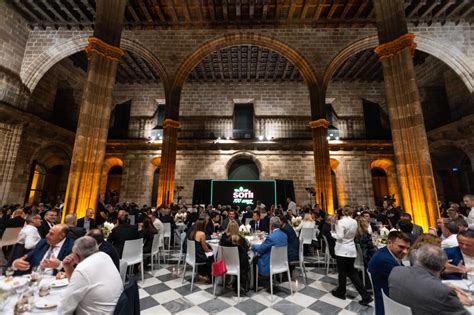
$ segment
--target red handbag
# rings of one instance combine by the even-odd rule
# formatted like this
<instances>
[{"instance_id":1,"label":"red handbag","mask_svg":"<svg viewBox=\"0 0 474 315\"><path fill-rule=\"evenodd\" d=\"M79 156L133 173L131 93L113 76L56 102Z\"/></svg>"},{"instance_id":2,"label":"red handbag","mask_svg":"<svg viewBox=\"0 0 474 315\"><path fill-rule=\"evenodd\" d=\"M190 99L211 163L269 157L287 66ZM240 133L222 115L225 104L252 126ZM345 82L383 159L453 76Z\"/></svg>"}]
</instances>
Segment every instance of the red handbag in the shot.
<instances>
[{"instance_id":1,"label":"red handbag","mask_svg":"<svg viewBox=\"0 0 474 315\"><path fill-rule=\"evenodd\" d=\"M227 272L227 268L225 263L223 259L221 257L221 259L217 261L212 263L212 276L217 277L221 276Z\"/></svg>"}]
</instances>

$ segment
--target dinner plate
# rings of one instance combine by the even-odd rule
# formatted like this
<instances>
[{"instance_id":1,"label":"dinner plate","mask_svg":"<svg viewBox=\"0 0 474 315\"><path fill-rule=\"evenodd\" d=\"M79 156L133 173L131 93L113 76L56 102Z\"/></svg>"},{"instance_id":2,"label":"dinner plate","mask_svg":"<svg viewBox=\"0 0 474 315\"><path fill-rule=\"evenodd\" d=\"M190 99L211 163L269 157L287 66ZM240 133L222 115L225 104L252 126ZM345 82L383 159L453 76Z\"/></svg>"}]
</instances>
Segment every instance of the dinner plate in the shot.
<instances>
[{"instance_id":1,"label":"dinner plate","mask_svg":"<svg viewBox=\"0 0 474 315\"><path fill-rule=\"evenodd\" d=\"M34 306L39 309L51 309L57 307L57 304L50 301L44 300L42 301L40 300L36 302Z\"/></svg>"},{"instance_id":2,"label":"dinner plate","mask_svg":"<svg viewBox=\"0 0 474 315\"><path fill-rule=\"evenodd\" d=\"M68 285L68 279L63 279L59 280L56 280L52 281L50 285L52 289L53 288L57 288L64 287Z\"/></svg>"}]
</instances>

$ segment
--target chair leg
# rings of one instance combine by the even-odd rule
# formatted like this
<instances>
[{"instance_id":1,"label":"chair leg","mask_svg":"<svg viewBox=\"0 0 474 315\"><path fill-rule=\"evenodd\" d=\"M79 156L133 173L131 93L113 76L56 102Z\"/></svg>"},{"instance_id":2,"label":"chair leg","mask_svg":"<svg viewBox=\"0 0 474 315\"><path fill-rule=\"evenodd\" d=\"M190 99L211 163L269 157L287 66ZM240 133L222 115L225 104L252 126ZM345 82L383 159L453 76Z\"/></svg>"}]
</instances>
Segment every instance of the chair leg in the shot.
<instances>
[{"instance_id":1,"label":"chair leg","mask_svg":"<svg viewBox=\"0 0 474 315\"><path fill-rule=\"evenodd\" d=\"M153 273L154 269L154 256L155 258L154 254L151 254L151 270Z\"/></svg>"},{"instance_id":2,"label":"chair leg","mask_svg":"<svg viewBox=\"0 0 474 315\"><path fill-rule=\"evenodd\" d=\"M143 259L140 264L141 268L142 284L144 281L144 266Z\"/></svg>"},{"instance_id":3,"label":"chair leg","mask_svg":"<svg viewBox=\"0 0 474 315\"><path fill-rule=\"evenodd\" d=\"M182 283L184 283L186 270L186 262L183 262L183 268L184 266L183 270Z\"/></svg>"},{"instance_id":4,"label":"chair leg","mask_svg":"<svg viewBox=\"0 0 474 315\"><path fill-rule=\"evenodd\" d=\"M304 280L305 287L307 284L307 276L304 262L301 262L301 266L299 267L301 267Z\"/></svg>"},{"instance_id":5,"label":"chair leg","mask_svg":"<svg viewBox=\"0 0 474 315\"><path fill-rule=\"evenodd\" d=\"M282 283L282 273L279 274L280 284Z\"/></svg>"},{"instance_id":6,"label":"chair leg","mask_svg":"<svg viewBox=\"0 0 474 315\"><path fill-rule=\"evenodd\" d=\"M290 290L291 295L293 295L293 291L292 286L291 276L289 268L288 268L287 272L288 274L288 278L289 282Z\"/></svg>"},{"instance_id":7,"label":"chair leg","mask_svg":"<svg viewBox=\"0 0 474 315\"><path fill-rule=\"evenodd\" d=\"M273 301L273 274L270 274L270 285L271 297L271 301Z\"/></svg>"},{"instance_id":8,"label":"chair leg","mask_svg":"<svg viewBox=\"0 0 474 315\"><path fill-rule=\"evenodd\" d=\"M195 272L195 265L196 267L195 263L192 267L192 273L191 284L190 291L192 292L194 280Z\"/></svg>"},{"instance_id":9,"label":"chair leg","mask_svg":"<svg viewBox=\"0 0 474 315\"><path fill-rule=\"evenodd\" d=\"M213 294L215 298L216 296L216 291L217 281L214 281L214 289Z\"/></svg>"},{"instance_id":10,"label":"chair leg","mask_svg":"<svg viewBox=\"0 0 474 315\"><path fill-rule=\"evenodd\" d=\"M238 304L240 301L240 274L238 274L237 277L237 283L238 299Z\"/></svg>"},{"instance_id":11,"label":"chair leg","mask_svg":"<svg viewBox=\"0 0 474 315\"><path fill-rule=\"evenodd\" d=\"M259 276L258 269L258 265L256 265L256 273L255 278L256 276L255 289L256 294L258 291L258 274Z\"/></svg>"}]
</instances>

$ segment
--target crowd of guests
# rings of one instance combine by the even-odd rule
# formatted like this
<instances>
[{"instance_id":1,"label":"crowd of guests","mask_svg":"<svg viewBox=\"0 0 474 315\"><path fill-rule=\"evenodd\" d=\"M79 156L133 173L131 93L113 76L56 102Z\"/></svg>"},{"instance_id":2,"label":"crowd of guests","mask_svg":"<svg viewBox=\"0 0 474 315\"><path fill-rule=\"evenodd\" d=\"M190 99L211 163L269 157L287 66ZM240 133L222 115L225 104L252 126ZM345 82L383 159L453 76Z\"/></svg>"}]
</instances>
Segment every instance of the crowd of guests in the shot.
<instances>
[{"instance_id":1,"label":"crowd of guests","mask_svg":"<svg viewBox=\"0 0 474 315\"><path fill-rule=\"evenodd\" d=\"M455 203L446 208L441 207L441 216L437 226L424 233L423 228L413 223L411 215L395 205L394 200L387 198L382 208L375 210L364 207L345 207L337 210L334 215L329 215L317 205L313 207L298 207L289 197L285 209L280 205L267 207L259 201L255 208L248 207L244 209L221 205L196 206L172 205L168 208L155 208L126 203L114 206L99 204L98 210L88 209L83 217L79 219L73 214L64 215L64 223L60 224L61 208L49 208L41 203L38 207L26 207L14 206L4 207L0 213L0 232L11 227L21 228L16 244L11 251L7 252L8 264L18 274L29 272L34 268L40 268L45 272L53 275L63 271L81 294L71 294L64 309L90 310L98 305L109 310L115 305L123 289L119 274L119 263L126 240L143 238L143 253L150 253L155 235L162 240L165 235L165 224L170 224L172 245L176 231L186 231L186 239L194 242L200 281L211 282L212 250L207 241L219 233L221 246L234 246L238 248L241 270L241 287L245 289L249 280L250 263L257 264L260 277L268 277L270 272L270 251L273 246L288 246L288 262L299 262L299 240L297 234L302 228L314 228L313 243L304 248L305 255L310 255L327 244L330 255L336 260L338 275L338 286L331 292L336 298L345 299L348 277L361 296L360 304L367 305L372 301L371 289L376 301L376 314L383 314L382 290L393 299L412 308L414 314L424 314L436 310L463 314L465 305L473 303L461 290L445 286L440 279L460 279L474 269L474 229L474 210L474 195L465 195L462 208ZM239 227L249 221L252 232L269 234L261 245L251 245L240 234ZM361 281L361 275L354 266L358 254L362 256L365 268L365 278L371 277L373 288ZM374 241L382 226L390 230L385 248L376 245ZM113 288L110 292L104 292L89 282L89 273L95 277L95 281ZM105 240L102 227L106 221L115 226ZM107 269L107 274L96 275L97 270L92 270L92 265L100 265ZM291 222L297 216L301 217L301 224L294 228ZM250 260L249 251L256 253L257 259ZM86 294L86 290L96 290L97 295ZM435 302L430 300L434 296L442 296ZM422 290L417 290L422 284L428 286ZM236 286L235 281L229 281L230 285Z\"/></svg>"}]
</instances>

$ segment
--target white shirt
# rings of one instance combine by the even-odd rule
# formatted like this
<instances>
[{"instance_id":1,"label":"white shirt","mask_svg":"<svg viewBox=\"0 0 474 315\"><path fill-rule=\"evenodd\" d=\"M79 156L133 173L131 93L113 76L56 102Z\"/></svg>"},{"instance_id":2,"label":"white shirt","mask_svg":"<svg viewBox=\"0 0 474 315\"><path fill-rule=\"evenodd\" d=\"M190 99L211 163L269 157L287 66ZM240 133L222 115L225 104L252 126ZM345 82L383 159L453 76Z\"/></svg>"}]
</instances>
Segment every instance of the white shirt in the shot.
<instances>
[{"instance_id":1,"label":"white shirt","mask_svg":"<svg viewBox=\"0 0 474 315\"><path fill-rule=\"evenodd\" d=\"M296 214L297 207L295 202L294 201L290 201L289 205L288 203L288 209L286 210L292 210L294 214L295 212Z\"/></svg>"},{"instance_id":2,"label":"white shirt","mask_svg":"<svg viewBox=\"0 0 474 315\"><path fill-rule=\"evenodd\" d=\"M23 227L20 232L17 239L17 243L22 244L24 245L27 250L33 249L36 245L41 239L41 237L39 233L37 228L35 226L28 224Z\"/></svg>"},{"instance_id":3,"label":"white shirt","mask_svg":"<svg viewBox=\"0 0 474 315\"><path fill-rule=\"evenodd\" d=\"M457 234L453 234L451 235L443 240L442 240L441 244L441 248L443 249L448 248L458 247L458 245Z\"/></svg>"},{"instance_id":4,"label":"white shirt","mask_svg":"<svg viewBox=\"0 0 474 315\"><path fill-rule=\"evenodd\" d=\"M357 257L357 253L356 248L354 241L358 226L357 221L348 216L343 216L335 225L335 232L331 232L332 236L336 239L335 250L335 254L336 256L353 258Z\"/></svg>"},{"instance_id":5,"label":"white shirt","mask_svg":"<svg viewBox=\"0 0 474 315\"><path fill-rule=\"evenodd\" d=\"M466 268L474 268L474 257L472 257L468 256L463 253L462 252L463 260L464 264Z\"/></svg>"},{"instance_id":6,"label":"white shirt","mask_svg":"<svg viewBox=\"0 0 474 315\"><path fill-rule=\"evenodd\" d=\"M468 228L470 229L474 229L474 207L472 207L466 219L468 224Z\"/></svg>"},{"instance_id":7,"label":"white shirt","mask_svg":"<svg viewBox=\"0 0 474 315\"><path fill-rule=\"evenodd\" d=\"M159 234L163 234L164 232L164 226L162 222L157 218L156 218L153 223L154 227L157 229L158 233Z\"/></svg>"},{"instance_id":8,"label":"white shirt","mask_svg":"<svg viewBox=\"0 0 474 315\"><path fill-rule=\"evenodd\" d=\"M50 260L53 256L56 258L57 258L62 247L66 239L66 238L56 244L52 250L52 252L49 256ZM53 274L53 268L47 268L43 271L48 274ZM43 257L41 261L42 261L47 257L50 250L51 249L48 249ZM59 265L61 266L57 269L62 269L62 265Z\"/></svg>"},{"instance_id":9,"label":"white shirt","mask_svg":"<svg viewBox=\"0 0 474 315\"><path fill-rule=\"evenodd\" d=\"M88 257L79 263L73 272L69 284L64 293L58 308L58 314L73 314L74 310L76 315L103 314L113 314L119 298L123 290L123 284L119 272L108 255L99 251Z\"/></svg>"}]
</instances>

